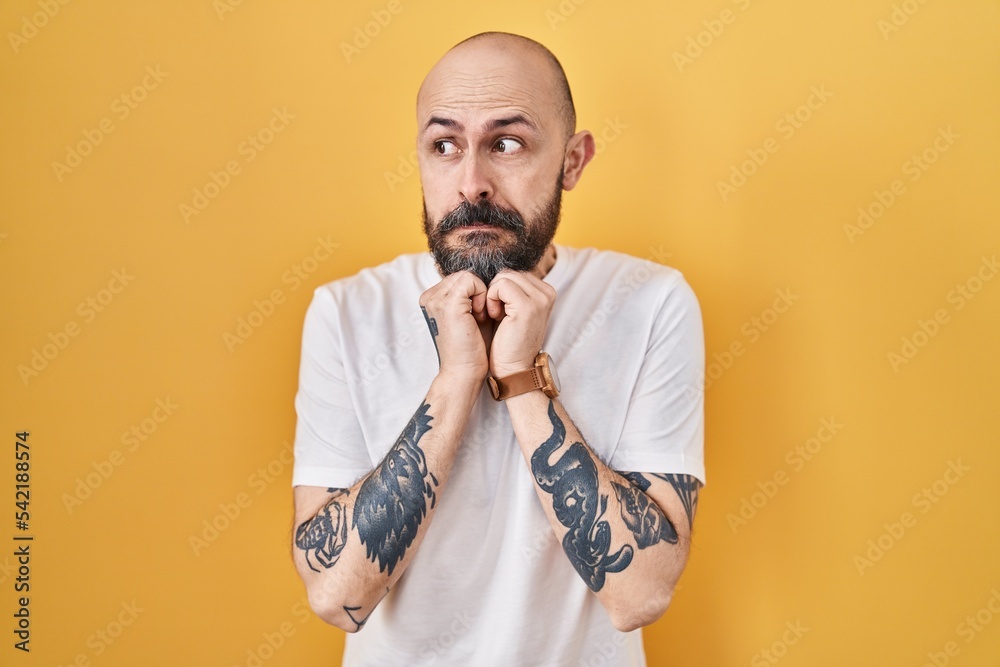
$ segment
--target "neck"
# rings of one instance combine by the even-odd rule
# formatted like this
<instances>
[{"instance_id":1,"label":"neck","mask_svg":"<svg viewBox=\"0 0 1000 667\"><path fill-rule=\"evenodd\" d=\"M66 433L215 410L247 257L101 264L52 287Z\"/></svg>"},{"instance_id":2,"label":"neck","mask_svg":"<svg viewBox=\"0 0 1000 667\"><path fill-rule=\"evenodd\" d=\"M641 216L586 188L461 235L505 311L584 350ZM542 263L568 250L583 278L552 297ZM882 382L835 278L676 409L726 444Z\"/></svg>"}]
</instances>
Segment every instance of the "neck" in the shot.
<instances>
[{"instance_id":1,"label":"neck","mask_svg":"<svg viewBox=\"0 0 1000 667\"><path fill-rule=\"evenodd\" d=\"M545 277L554 265L556 260L556 252L555 247L551 242L547 247L545 252L531 273L541 279Z\"/></svg>"}]
</instances>

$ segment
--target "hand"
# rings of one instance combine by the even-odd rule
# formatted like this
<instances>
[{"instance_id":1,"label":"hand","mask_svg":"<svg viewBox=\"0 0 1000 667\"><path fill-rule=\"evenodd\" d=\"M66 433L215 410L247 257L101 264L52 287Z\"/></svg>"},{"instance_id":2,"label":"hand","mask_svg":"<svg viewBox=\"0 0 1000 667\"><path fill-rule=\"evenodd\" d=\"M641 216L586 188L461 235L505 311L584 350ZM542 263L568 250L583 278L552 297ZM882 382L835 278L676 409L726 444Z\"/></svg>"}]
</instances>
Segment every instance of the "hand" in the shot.
<instances>
[{"instance_id":1,"label":"hand","mask_svg":"<svg viewBox=\"0 0 1000 667\"><path fill-rule=\"evenodd\" d=\"M505 270L497 274L490 284L486 296L486 307L488 316L498 321L489 356L489 365L494 377L502 378L531 368L544 340L549 317L555 302L556 292L552 286L531 273Z\"/></svg>"},{"instance_id":2,"label":"hand","mask_svg":"<svg viewBox=\"0 0 1000 667\"><path fill-rule=\"evenodd\" d=\"M487 335L492 339L493 324L486 311L486 286L480 278L468 271L461 271L447 276L420 295L419 304L423 312L438 354L440 372L452 373L458 377L481 383L490 369L487 354L489 342Z\"/></svg>"}]
</instances>

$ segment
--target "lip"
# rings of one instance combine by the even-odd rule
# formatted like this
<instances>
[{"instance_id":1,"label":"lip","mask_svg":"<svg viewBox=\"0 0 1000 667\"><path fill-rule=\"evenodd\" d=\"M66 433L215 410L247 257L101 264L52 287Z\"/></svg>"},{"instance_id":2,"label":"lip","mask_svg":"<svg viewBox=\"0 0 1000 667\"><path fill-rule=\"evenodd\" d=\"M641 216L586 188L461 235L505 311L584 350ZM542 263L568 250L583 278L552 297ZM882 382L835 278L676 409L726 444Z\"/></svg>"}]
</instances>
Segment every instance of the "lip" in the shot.
<instances>
[{"instance_id":1,"label":"lip","mask_svg":"<svg viewBox=\"0 0 1000 667\"><path fill-rule=\"evenodd\" d=\"M500 228L493 225L479 223L471 225L467 225L456 228L459 229L477 230L488 229L495 229L499 230Z\"/></svg>"}]
</instances>

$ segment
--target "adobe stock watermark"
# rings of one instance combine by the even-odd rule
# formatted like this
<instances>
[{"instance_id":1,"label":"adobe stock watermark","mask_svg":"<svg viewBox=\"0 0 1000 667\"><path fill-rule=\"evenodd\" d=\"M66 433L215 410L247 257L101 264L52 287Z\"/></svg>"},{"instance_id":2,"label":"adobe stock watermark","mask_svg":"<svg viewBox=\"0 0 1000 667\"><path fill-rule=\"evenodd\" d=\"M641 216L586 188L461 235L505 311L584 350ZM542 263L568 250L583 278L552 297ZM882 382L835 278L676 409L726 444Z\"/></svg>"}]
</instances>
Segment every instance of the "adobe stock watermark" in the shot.
<instances>
[{"instance_id":1,"label":"adobe stock watermark","mask_svg":"<svg viewBox=\"0 0 1000 667\"><path fill-rule=\"evenodd\" d=\"M619 653L622 649L630 643L630 637L629 633L624 633L617 630L613 630L610 639L607 639L595 645L588 658L583 659L576 664L582 667L606 667L615 663L611 662Z\"/></svg>"},{"instance_id":2,"label":"adobe stock watermark","mask_svg":"<svg viewBox=\"0 0 1000 667\"><path fill-rule=\"evenodd\" d=\"M460 445L453 462L453 473L463 467L468 466L474 466L481 475L482 483L475 486L476 491L467 498L466 502L477 507L486 507L492 502L492 498L486 493L479 492L483 489L491 488L489 472L483 464L483 459L474 456L484 448L492 444L497 432L501 429L512 429L509 419L505 419L500 412L486 412L482 419L476 421L474 426L468 426L462 437Z\"/></svg>"},{"instance_id":3,"label":"adobe stock watermark","mask_svg":"<svg viewBox=\"0 0 1000 667\"><path fill-rule=\"evenodd\" d=\"M613 296L604 299L594 311L589 314L585 322L580 327L572 341L559 346L559 355L563 356L576 348L592 336L605 325L611 316L620 309L623 305L638 289L652 278L654 271L662 270L661 266L666 266L666 260L673 254L664 250L661 244L654 249L651 245L648 249L649 253L645 258L649 264L641 264L626 275L621 277L617 280L613 289Z\"/></svg>"},{"instance_id":4,"label":"adobe stock watermark","mask_svg":"<svg viewBox=\"0 0 1000 667\"><path fill-rule=\"evenodd\" d=\"M313 617L307 602L305 598L294 603L290 610L291 615L299 622L297 626L290 620L281 621L273 630L260 633L261 640L246 650L246 658L241 665L245 667L260 667L275 656L278 651L287 644L290 639L295 636L298 629Z\"/></svg>"},{"instance_id":5,"label":"adobe stock watermark","mask_svg":"<svg viewBox=\"0 0 1000 667\"><path fill-rule=\"evenodd\" d=\"M236 325L232 331L225 331L222 335L223 342L231 354L244 343L268 320L274 315L280 305L286 303L288 294L281 288L275 288L263 299L254 299L252 309L245 315L239 316L236 320ZM339 243L332 242L329 234L325 237L316 237L316 243L311 252L283 272L281 276L281 283L289 286L288 293L296 292L318 269L320 265L330 259L334 251L340 247Z\"/></svg>"},{"instance_id":6,"label":"adobe stock watermark","mask_svg":"<svg viewBox=\"0 0 1000 667\"><path fill-rule=\"evenodd\" d=\"M400 0L390 0L384 8L370 11L371 19L361 25L355 26L351 42L341 41L340 48L348 64L365 49L391 24L395 16L399 15L403 9Z\"/></svg>"},{"instance_id":7,"label":"adobe stock watermark","mask_svg":"<svg viewBox=\"0 0 1000 667\"><path fill-rule=\"evenodd\" d=\"M224 20L228 14L232 13L238 8L243 5L244 0L213 0L212 7L216 14L220 22Z\"/></svg>"},{"instance_id":8,"label":"adobe stock watermark","mask_svg":"<svg viewBox=\"0 0 1000 667\"><path fill-rule=\"evenodd\" d=\"M755 343L772 328L782 315L788 312L801 296L792 292L790 288L775 290L776 297L770 306L763 309L759 314L752 317L742 324L739 330L746 340L735 338L721 353L713 352L707 363L704 377L701 380L700 386L690 385L685 388L685 394L690 398L696 398L697 393L704 393L729 370L735 365L737 359L745 354L751 345Z\"/></svg>"},{"instance_id":9,"label":"adobe stock watermark","mask_svg":"<svg viewBox=\"0 0 1000 667\"><path fill-rule=\"evenodd\" d=\"M72 493L63 493L61 499L68 514L72 514L76 510L110 479L117 469L125 463L126 455L136 452L180 406L167 397L155 399L153 409L149 415L122 433L119 439L124 449L113 449L105 459L91 462L90 469L85 475L76 478Z\"/></svg>"},{"instance_id":10,"label":"adobe stock watermark","mask_svg":"<svg viewBox=\"0 0 1000 667\"><path fill-rule=\"evenodd\" d=\"M747 159L730 165L730 174L726 180L716 180L716 187L723 202L728 201L729 197L745 185L768 161L772 155L778 152L782 145L779 140L773 137L767 137L760 146L746 149ZM774 124L774 128L785 142L789 141L835 94L826 88L825 84L810 87L810 94L804 103L781 116Z\"/></svg>"},{"instance_id":11,"label":"adobe stock watermark","mask_svg":"<svg viewBox=\"0 0 1000 667\"><path fill-rule=\"evenodd\" d=\"M876 189L873 193L873 197L867 204L858 207L855 224L846 223L842 226L849 242L853 245L857 239L874 226L907 190L905 182L899 178L895 178L885 190ZM960 136L953 131L950 125L946 128L939 127L932 144L919 153L911 155L900 167L903 175L909 177L910 182L916 182L938 161L943 153L947 152Z\"/></svg>"},{"instance_id":12,"label":"adobe stock watermark","mask_svg":"<svg viewBox=\"0 0 1000 667\"><path fill-rule=\"evenodd\" d=\"M192 218L201 214L232 182L235 177L241 174L244 166L252 162L271 145L278 135L282 133L296 117L285 106L280 109L273 107L271 115L266 124L240 142L236 148L236 153L242 160L236 158L228 160L221 169L208 171L208 179L200 186L193 187L191 203L183 202L178 205L179 213L186 224L190 224Z\"/></svg>"},{"instance_id":13,"label":"adobe stock watermark","mask_svg":"<svg viewBox=\"0 0 1000 667\"><path fill-rule=\"evenodd\" d=\"M876 26L882 35L884 40L887 41L893 33L898 32L919 10L926 0L903 0L903 2L896 4L894 3L891 11L887 18L879 18L876 22Z\"/></svg>"},{"instance_id":14,"label":"adobe stock watermark","mask_svg":"<svg viewBox=\"0 0 1000 667\"><path fill-rule=\"evenodd\" d=\"M620 664L616 657L622 649L636 641L635 635L631 632L625 633L614 629L610 638L598 643L591 643L587 646L589 657L583 657L575 664L581 667L605 667L612 665ZM635 610L636 616L641 619L647 619L653 615L658 614L669 607L673 598L672 592L663 585L659 584L656 592L645 599Z\"/></svg>"},{"instance_id":15,"label":"adobe stock watermark","mask_svg":"<svg viewBox=\"0 0 1000 667\"><path fill-rule=\"evenodd\" d=\"M982 607L973 614L968 615L955 627L955 633L967 645L973 642L992 622L1000 613L1000 589L995 587L990 590L990 596ZM950 663L951 659L959 655L962 649L957 640L948 640L939 651L932 651L927 653L927 660L922 667L944 667Z\"/></svg>"},{"instance_id":16,"label":"adobe stock watermark","mask_svg":"<svg viewBox=\"0 0 1000 667\"><path fill-rule=\"evenodd\" d=\"M898 373L901 367L907 364L939 334L944 325L951 321L951 315L964 307L981 292L985 285L995 277L1000 269L995 253L990 257L982 256L980 264L974 274L950 290L945 297L946 303L952 306L951 314L947 308L937 308L929 319L917 319L916 327L910 334L902 336L900 347L887 353L887 360L894 373Z\"/></svg>"},{"instance_id":17,"label":"adobe stock watermark","mask_svg":"<svg viewBox=\"0 0 1000 667\"><path fill-rule=\"evenodd\" d=\"M80 334L85 326L91 324L125 289L135 278L124 267L120 270L113 270L106 287L87 297L78 304L75 311L79 319L72 317L54 332L48 332L46 342L31 350L29 362L17 365L17 370L23 384L27 386L33 378L38 377L68 346L71 340Z\"/></svg>"},{"instance_id":18,"label":"adobe stock watermark","mask_svg":"<svg viewBox=\"0 0 1000 667\"><path fill-rule=\"evenodd\" d=\"M615 119L605 118L604 123L600 130L596 130L593 132L595 143L595 156L603 154L608 149L609 145L615 142L629 126L621 121L619 116L615 116Z\"/></svg>"},{"instance_id":19,"label":"adobe stock watermark","mask_svg":"<svg viewBox=\"0 0 1000 667\"><path fill-rule=\"evenodd\" d=\"M576 12L579 7L587 2L587 0L561 0L555 8L545 10L544 16L552 30L556 30L560 24L565 22Z\"/></svg>"},{"instance_id":20,"label":"adobe stock watermark","mask_svg":"<svg viewBox=\"0 0 1000 667\"><path fill-rule=\"evenodd\" d=\"M450 624L433 638L425 642L418 651L415 665L436 665L443 654L454 645L464 635L471 629L473 620L472 613L468 610L461 612L453 612Z\"/></svg>"},{"instance_id":21,"label":"adobe stock watermark","mask_svg":"<svg viewBox=\"0 0 1000 667\"><path fill-rule=\"evenodd\" d=\"M791 473L784 468L778 468L765 481L758 481L756 485L758 490L740 498L740 506L737 512L729 512L726 516L727 523L735 536L739 529L749 524L778 493L779 489L789 483L794 473L798 473L824 449L844 427L835 417L827 418L823 417L814 435L806 439L804 443L798 444L786 452L784 459L791 469Z\"/></svg>"},{"instance_id":22,"label":"adobe stock watermark","mask_svg":"<svg viewBox=\"0 0 1000 667\"><path fill-rule=\"evenodd\" d=\"M685 48L681 51L675 50L672 54L673 61L679 72L683 73L685 68L691 65L706 52L722 35L729 26L735 23L739 15L731 9L725 7L716 18L707 19L702 21L704 28L694 35L688 37ZM752 0L731 0L742 12L749 8Z\"/></svg>"},{"instance_id":23,"label":"adobe stock watermark","mask_svg":"<svg viewBox=\"0 0 1000 667\"><path fill-rule=\"evenodd\" d=\"M37 5L40 10L30 15L21 16L21 28L17 33L10 31L7 34L10 45L15 55L19 53L20 49L40 33L61 10L62 6L69 4L70 0L38 0Z\"/></svg>"},{"instance_id":24,"label":"adobe stock watermark","mask_svg":"<svg viewBox=\"0 0 1000 667\"><path fill-rule=\"evenodd\" d=\"M390 192L394 192L396 188L404 183L411 176L419 171L418 155L416 149L405 155L399 155L398 157L395 171L384 170L383 177Z\"/></svg>"},{"instance_id":25,"label":"adobe stock watermark","mask_svg":"<svg viewBox=\"0 0 1000 667\"><path fill-rule=\"evenodd\" d=\"M160 65L146 67L145 74L139 83L117 97L110 105L111 115L101 119L95 128L86 128L81 133L83 138L71 144L66 144L64 162L53 161L51 165L57 181L61 183L67 175L83 164L84 159L93 153L94 149L99 145L117 128L116 121L123 121L144 102L152 91L157 89L169 74L160 70Z\"/></svg>"},{"instance_id":26,"label":"adobe stock watermark","mask_svg":"<svg viewBox=\"0 0 1000 667\"><path fill-rule=\"evenodd\" d=\"M780 660L788 654L789 648L797 644L800 640L810 629L803 626L800 620L796 619L794 623L786 620L784 631L779 639L775 641L769 646L762 649L751 658L750 663L752 667L766 667L777 664Z\"/></svg>"},{"instance_id":27,"label":"adobe stock watermark","mask_svg":"<svg viewBox=\"0 0 1000 667\"><path fill-rule=\"evenodd\" d=\"M876 537L867 541L867 548L864 553L853 556L853 562L860 576L882 559L918 522L919 516L909 511L904 511L896 521L882 523L883 531ZM927 514L972 468L962 463L961 459L948 461L943 474L929 485L924 487L912 496L911 503L921 516Z\"/></svg>"},{"instance_id":28,"label":"adobe stock watermark","mask_svg":"<svg viewBox=\"0 0 1000 667\"><path fill-rule=\"evenodd\" d=\"M533 534L531 538L521 547L521 553L522 557L527 563L531 563L541 557L545 552L554 547L559 547L561 552L561 543L556 537L555 533L551 525L546 525Z\"/></svg>"},{"instance_id":29,"label":"adobe stock watermark","mask_svg":"<svg viewBox=\"0 0 1000 667\"><path fill-rule=\"evenodd\" d=\"M259 467L248 476L246 484L248 490L241 491L230 501L219 503L217 512L207 519L203 520L197 532L189 534L188 542L195 556L199 556L241 517L257 497L261 496L293 463L292 444L283 440L283 446L279 453L266 464Z\"/></svg>"},{"instance_id":30,"label":"adobe stock watermark","mask_svg":"<svg viewBox=\"0 0 1000 667\"><path fill-rule=\"evenodd\" d=\"M393 363L421 336L430 336L423 313L419 310L415 310L408 318L409 329L402 331L376 354L363 360L360 366L358 378L362 384L369 385L380 377L384 371L392 367Z\"/></svg>"},{"instance_id":31,"label":"adobe stock watermark","mask_svg":"<svg viewBox=\"0 0 1000 667\"><path fill-rule=\"evenodd\" d=\"M123 601L119 604L120 609L110 621L87 637L85 645L89 651L78 652L65 666L60 662L58 667L91 667L93 659L100 657L114 644L119 640L126 630L134 624L141 613L145 611L144 607L139 607L136 600L132 598L131 602Z\"/></svg>"}]
</instances>

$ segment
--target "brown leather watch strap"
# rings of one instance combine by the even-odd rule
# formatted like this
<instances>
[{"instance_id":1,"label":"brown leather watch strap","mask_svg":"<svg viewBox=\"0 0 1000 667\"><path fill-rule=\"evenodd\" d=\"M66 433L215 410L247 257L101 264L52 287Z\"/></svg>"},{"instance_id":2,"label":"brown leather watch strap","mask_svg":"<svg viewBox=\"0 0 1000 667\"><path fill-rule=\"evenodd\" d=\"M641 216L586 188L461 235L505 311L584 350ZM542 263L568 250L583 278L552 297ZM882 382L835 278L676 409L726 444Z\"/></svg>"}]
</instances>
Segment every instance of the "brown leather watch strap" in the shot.
<instances>
[{"instance_id":1,"label":"brown leather watch strap","mask_svg":"<svg viewBox=\"0 0 1000 667\"><path fill-rule=\"evenodd\" d=\"M494 395L495 400L501 400L544 387L545 383L541 371L537 366L501 379L490 378L491 387L495 388Z\"/></svg>"}]
</instances>

